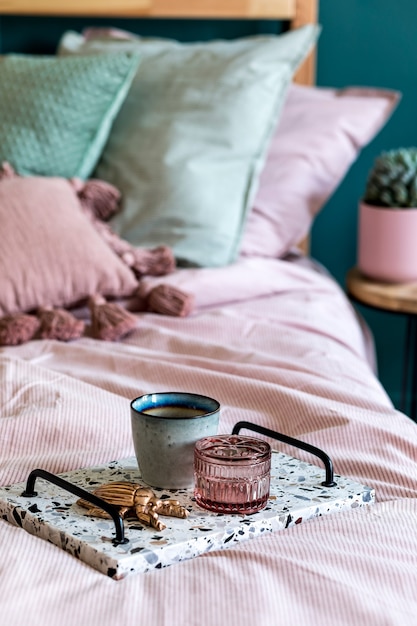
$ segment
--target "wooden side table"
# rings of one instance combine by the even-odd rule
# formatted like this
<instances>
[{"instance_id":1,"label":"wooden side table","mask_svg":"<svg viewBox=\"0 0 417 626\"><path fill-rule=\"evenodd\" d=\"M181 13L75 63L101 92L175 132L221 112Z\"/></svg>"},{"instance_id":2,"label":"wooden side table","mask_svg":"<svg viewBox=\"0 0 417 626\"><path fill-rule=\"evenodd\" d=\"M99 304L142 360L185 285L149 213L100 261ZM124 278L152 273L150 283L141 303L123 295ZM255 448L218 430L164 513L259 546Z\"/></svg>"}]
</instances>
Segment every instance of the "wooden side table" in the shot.
<instances>
[{"instance_id":1,"label":"wooden side table","mask_svg":"<svg viewBox=\"0 0 417 626\"><path fill-rule=\"evenodd\" d=\"M361 304L384 311L402 314L406 316L407 321L403 363L403 372L401 396L401 410L407 413L407 393L410 382L411 401L409 416L417 422L417 283L398 284L379 282L366 277L355 267L348 271L346 278L346 287L349 298Z\"/></svg>"}]
</instances>

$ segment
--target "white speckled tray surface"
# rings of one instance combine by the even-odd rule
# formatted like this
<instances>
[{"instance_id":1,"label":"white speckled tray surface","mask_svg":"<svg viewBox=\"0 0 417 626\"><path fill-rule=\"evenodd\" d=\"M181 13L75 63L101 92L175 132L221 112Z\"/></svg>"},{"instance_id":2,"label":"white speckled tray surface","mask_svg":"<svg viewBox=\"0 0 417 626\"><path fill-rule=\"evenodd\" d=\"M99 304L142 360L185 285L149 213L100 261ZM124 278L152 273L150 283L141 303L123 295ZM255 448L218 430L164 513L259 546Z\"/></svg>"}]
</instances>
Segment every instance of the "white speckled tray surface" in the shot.
<instances>
[{"instance_id":1,"label":"white speckled tray surface","mask_svg":"<svg viewBox=\"0 0 417 626\"><path fill-rule=\"evenodd\" d=\"M264 509L251 515L219 514L202 509L195 502L192 490L154 490L158 498L176 498L191 513L187 519L160 517L167 526L163 531L144 526L137 520L125 520L125 533L128 543L113 546L115 530L112 519L93 518L85 515L85 510L76 504L77 497L40 478L36 482L37 497L25 497L21 495L26 485L22 483L0 489L0 514L5 520L57 545L108 576L119 579L128 575L170 565L216 549L221 549L268 532L277 531L321 515L374 503L375 497L374 490L335 474L336 487L323 487L324 469L278 452L272 452L270 499ZM91 491L101 484L121 480L142 484L136 460L133 456L104 466L82 469L59 475L64 479Z\"/></svg>"}]
</instances>

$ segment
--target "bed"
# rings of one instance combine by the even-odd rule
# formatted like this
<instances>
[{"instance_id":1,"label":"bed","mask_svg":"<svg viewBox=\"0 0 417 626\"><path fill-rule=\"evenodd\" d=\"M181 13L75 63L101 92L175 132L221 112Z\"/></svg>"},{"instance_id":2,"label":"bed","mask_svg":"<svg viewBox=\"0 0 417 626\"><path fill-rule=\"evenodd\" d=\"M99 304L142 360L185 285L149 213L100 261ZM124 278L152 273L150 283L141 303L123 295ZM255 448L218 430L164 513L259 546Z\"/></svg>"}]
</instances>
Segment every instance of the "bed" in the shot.
<instances>
[{"instance_id":1,"label":"bed","mask_svg":"<svg viewBox=\"0 0 417 626\"><path fill-rule=\"evenodd\" d=\"M154 0L61 2L10 0L0 3L0 15L22 16L83 16L88 29L69 30L61 36L57 54L46 60L16 54L0 67L3 95L0 103L2 172L0 178L1 269L0 310L3 318L29 316L25 338L0 348L0 486L24 483L34 467L58 474L133 457L129 409L131 399L153 391L189 391L214 397L221 403L220 432L229 433L241 420L294 437L324 450L332 459L336 473L375 490L376 503L327 514L171 565L114 580L81 560L4 519L0 523L0 616L4 626L30 623L45 626L163 624L175 625L264 624L415 624L417 612L417 425L395 409L377 378L372 335L331 275L305 252L311 224L356 157L391 115L400 95L385 88L314 88L317 4L309 0L195 2ZM233 19L284 20L285 33L248 36L232 53L222 40L209 49L218 69L206 67L206 48L155 39L143 40L115 23L121 16L125 27L141 16L153 22L163 18ZM53 307L70 311L82 336L71 340L39 337L39 311ZM115 304L128 314L128 326L109 342L93 328L92 314L101 305ZM123 117L137 119L138 98L144 123L137 130L145 148L128 147L132 127L123 128ZM309 453L272 440L272 446L307 463L316 463ZM69 90L70 106L64 106L54 89L68 68L69 79L58 89ZM130 200L108 223L109 208L120 198ZM47 121L27 117L39 98ZM184 65L192 69L192 88L184 94ZM178 99L171 78L181 75ZM139 248L141 271L131 260ZM226 66L225 88L216 88ZM140 195L142 218L136 225ZM155 127L165 130L155 141ZM146 88L136 79L146 75ZM147 214L142 197L152 206Z\"/></svg>"}]
</instances>

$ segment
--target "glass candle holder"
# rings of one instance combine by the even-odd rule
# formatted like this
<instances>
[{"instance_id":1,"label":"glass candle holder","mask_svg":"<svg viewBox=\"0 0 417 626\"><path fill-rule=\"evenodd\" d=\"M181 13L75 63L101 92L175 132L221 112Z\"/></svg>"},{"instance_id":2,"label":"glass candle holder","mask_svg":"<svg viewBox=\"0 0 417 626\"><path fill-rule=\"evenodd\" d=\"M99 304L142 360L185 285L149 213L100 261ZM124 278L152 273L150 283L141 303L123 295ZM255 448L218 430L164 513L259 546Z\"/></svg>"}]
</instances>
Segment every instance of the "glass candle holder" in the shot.
<instances>
[{"instance_id":1,"label":"glass candle holder","mask_svg":"<svg viewBox=\"0 0 417 626\"><path fill-rule=\"evenodd\" d=\"M197 504L206 509L220 513L234 513L247 514L256 512L265 507L269 496L270 486L271 449L267 442L257 438L238 435L218 435L203 438L196 442L194 451L195 497Z\"/></svg>"}]
</instances>

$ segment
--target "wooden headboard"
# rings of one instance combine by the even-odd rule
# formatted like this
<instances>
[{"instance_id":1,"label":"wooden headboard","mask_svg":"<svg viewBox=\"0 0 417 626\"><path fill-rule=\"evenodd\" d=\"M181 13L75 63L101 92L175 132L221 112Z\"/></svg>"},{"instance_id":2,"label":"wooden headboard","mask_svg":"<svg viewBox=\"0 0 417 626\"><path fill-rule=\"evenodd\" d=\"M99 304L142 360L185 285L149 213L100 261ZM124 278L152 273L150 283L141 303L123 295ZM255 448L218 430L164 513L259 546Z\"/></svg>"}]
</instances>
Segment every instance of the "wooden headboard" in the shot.
<instances>
[{"instance_id":1,"label":"wooden headboard","mask_svg":"<svg viewBox=\"0 0 417 626\"><path fill-rule=\"evenodd\" d=\"M267 20L266 19L287 21L291 29L310 23L317 23L318 0L0 0L0 15L55 16L65 16L139 18L203 18ZM295 78L295 83L311 85L315 81L315 52L313 52L299 70Z\"/></svg>"}]
</instances>

